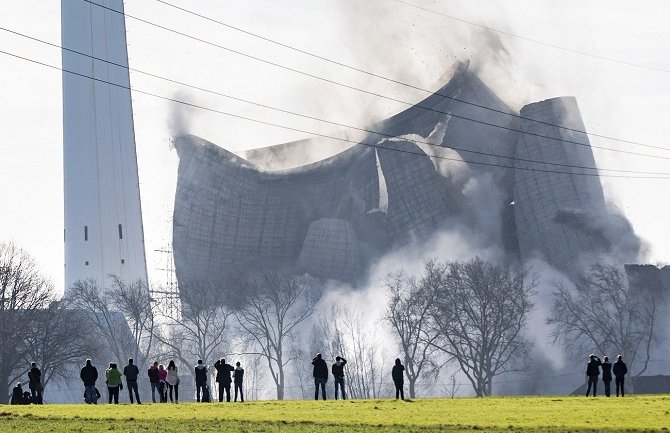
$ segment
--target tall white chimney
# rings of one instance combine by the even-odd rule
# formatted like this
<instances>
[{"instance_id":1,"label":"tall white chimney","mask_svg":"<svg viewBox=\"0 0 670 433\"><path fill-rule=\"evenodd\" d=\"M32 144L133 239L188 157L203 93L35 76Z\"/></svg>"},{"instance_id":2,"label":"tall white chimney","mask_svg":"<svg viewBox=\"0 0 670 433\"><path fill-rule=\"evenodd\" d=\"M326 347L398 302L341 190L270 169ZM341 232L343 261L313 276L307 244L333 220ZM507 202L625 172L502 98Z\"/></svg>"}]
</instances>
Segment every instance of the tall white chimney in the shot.
<instances>
[{"instance_id":1,"label":"tall white chimney","mask_svg":"<svg viewBox=\"0 0 670 433\"><path fill-rule=\"evenodd\" d=\"M95 277L101 284L107 284L109 275L114 274L129 282L139 279L147 282L147 274L134 129L129 76L123 0L94 0L112 11L82 0L63 0L61 5L62 33L62 47L85 54L62 50L63 70L77 73L63 72L63 118L65 225L65 290L69 289L76 280Z\"/></svg>"}]
</instances>

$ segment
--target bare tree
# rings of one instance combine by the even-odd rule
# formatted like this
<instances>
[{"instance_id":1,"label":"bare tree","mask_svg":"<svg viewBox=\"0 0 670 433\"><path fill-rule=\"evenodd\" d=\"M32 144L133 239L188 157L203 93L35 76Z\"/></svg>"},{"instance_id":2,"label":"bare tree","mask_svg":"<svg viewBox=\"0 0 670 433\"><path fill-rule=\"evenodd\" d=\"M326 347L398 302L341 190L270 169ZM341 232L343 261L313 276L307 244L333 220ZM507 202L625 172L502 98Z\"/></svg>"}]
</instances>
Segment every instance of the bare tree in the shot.
<instances>
[{"instance_id":1,"label":"bare tree","mask_svg":"<svg viewBox=\"0 0 670 433\"><path fill-rule=\"evenodd\" d=\"M285 368L293 359L287 343L299 325L312 315L320 294L313 280L305 276L296 276L274 272L266 272L262 277L255 279L249 279L242 283L241 291L245 294L244 302L236 314L241 328L245 331L250 343L256 347L267 362L270 373L276 388L277 400L283 400L285 393Z\"/></svg>"},{"instance_id":2,"label":"bare tree","mask_svg":"<svg viewBox=\"0 0 670 433\"><path fill-rule=\"evenodd\" d=\"M133 336L129 330L128 324L123 314L117 309L110 293L94 279L77 280L66 293L66 299L68 304L84 313L84 317L88 320L88 325L83 329L89 329L97 334L104 342L105 349L119 362L123 362L127 354L135 353L137 347Z\"/></svg>"},{"instance_id":3,"label":"bare tree","mask_svg":"<svg viewBox=\"0 0 670 433\"><path fill-rule=\"evenodd\" d=\"M296 387L298 391L299 398L304 400L308 399L310 394L313 394L313 382L308 380L311 376L313 366L307 362L303 362L301 361L310 359L309 353L312 351L304 346L304 341L299 341L294 341L290 348L292 358L299 361L293 364L294 376L296 377L297 383Z\"/></svg>"},{"instance_id":4,"label":"bare tree","mask_svg":"<svg viewBox=\"0 0 670 433\"><path fill-rule=\"evenodd\" d=\"M453 371L450 375L449 373L448 381L440 386L441 391L451 399L455 398L460 388L460 384L458 382L457 371Z\"/></svg>"},{"instance_id":5,"label":"bare tree","mask_svg":"<svg viewBox=\"0 0 670 433\"><path fill-rule=\"evenodd\" d=\"M146 283L140 279L132 283L128 283L116 276L112 275L113 283L112 287L108 292L112 304L116 311L120 312L126 317L134 342L132 354L137 365L141 365L147 362L149 354L151 353L153 342L155 319L148 287Z\"/></svg>"},{"instance_id":6,"label":"bare tree","mask_svg":"<svg viewBox=\"0 0 670 433\"><path fill-rule=\"evenodd\" d=\"M501 373L524 370L524 366L517 363L526 359L531 344L521 335L533 306L530 300L536 286L535 278L527 281L524 271L516 272L507 267L493 265L476 258L466 262L430 263L426 266L426 282L431 285L436 294L432 317L443 342L442 349L456 360L473 387L477 396L487 396L491 394L493 378Z\"/></svg>"},{"instance_id":7,"label":"bare tree","mask_svg":"<svg viewBox=\"0 0 670 433\"><path fill-rule=\"evenodd\" d=\"M25 356L25 366L34 361L40 366L42 386L46 387L52 378L68 379L74 367L85 358L101 351L95 335L85 331L90 323L81 311L71 308L66 301L53 301L47 308L33 311L33 318L21 327L24 334Z\"/></svg>"},{"instance_id":8,"label":"bare tree","mask_svg":"<svg viewBox=\"0 0 670 433\"><path fill-rule=\"evenodd\" d=\"M333 358L339 355L348 360L345 384L349 398L378 398L383 396L384 382L385 354L381 351L375 330L369 326L362 313L357 308L332 306L329 312L323 314L323 319L320 324L318 334L326 346L326 354Z\"/></svg>"},{"instance_id":9,"label":"bare tree","mask_svg":"<svg viewBox=\"0 0 670 433\"><path fill-rule=\"evenodd\" d=\"M624 272L617 267L611 265L597 264L592 266L589 272L581 277L573 289L562 283L557 284L553 294L554 299L552 315L546 322L554 327L554 341L560 341L565 347L582 354L595 348L600 354L618 353L623 355L631 371L636 371L636 375L641 375L647 368L650 358L650 349L656 335L657 303L654 290L644 290L632 294L628 280ZM642 356L642 366L636 366Z\"/></svg>"},{"instance_id":10,"label":"bare tree","mask_svg":"<svg viewBox=\"0 0 670 433\"><path fill-rule=\"evenodd\" d=\"M390 323L404 355L405 373L407 377L410 398L416 398L416 382L427 373L435 373L439 368L436 362L437 355L436 342L438 338L438 334L432 325L430 312L435 299L433 285L428 284L424 281L417 282L416 278L407 275L402 271L388 274L386 280L386 286L390 295L386 311L385 320Z\"/></svg>"},{"instance_id":11,"label":"bare tree","mask_svg":"<svg viewBox=\"0 0 670 433\"><path fill-rule=\"evenodd\" d=\"M156 305L157 312L160 325L154 328L153 336L168 352L172 356L178 359L184 365L193 365L197 359L202 359L205 364L217 358L216 353L223 350L222 346L226 340L231 311L223 302L220 289L216 284L206 281L201 281L190 283L182 283L180 290L181 310L176 316L159 304Z\"/></svg>"},{"instance_id":12,"label":"bare tree","mask_svg":"<svg viewBox=\"0 0 670 433\"><path fill-rule=\"evenodd\" d=\"M41 275L34 260L23 250L11 243L0 243L0 403L7 403L10 383L16 380L28 369L25 361L28 351L24 341L25 326L35 319L35 312L45 308L53 298L53 291L52 284Z\"/></svg>"}]
</instances>

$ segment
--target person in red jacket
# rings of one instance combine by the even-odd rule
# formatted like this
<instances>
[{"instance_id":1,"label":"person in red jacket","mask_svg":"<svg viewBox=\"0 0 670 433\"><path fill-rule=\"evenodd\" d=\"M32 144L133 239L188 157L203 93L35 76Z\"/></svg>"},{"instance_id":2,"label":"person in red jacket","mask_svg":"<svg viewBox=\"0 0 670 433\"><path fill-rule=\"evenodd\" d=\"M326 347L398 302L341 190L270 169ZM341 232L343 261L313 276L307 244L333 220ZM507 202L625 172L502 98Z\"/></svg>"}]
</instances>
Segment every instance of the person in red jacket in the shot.
<instances>
[{"instance_id":1,"label":"person in red jacket","mask_svg":"<svg viewBox=\"0 0 670 433\"><path fill-rule=\"evenodd\" d=\"M156 403L155 393L159 386L160 381L158 367L158 362L156 361L149 367L148 371L148 375L151 387L152 397L152 403Z\"/></svg>"},{"instance_id":2,"label":"person in red jacket","mask_svg":"<svg viewBox=\"0 0 670 433\"><path fill-rule=\"evenodd\" d=\"M166 382L167 376L167 371L161 363L158 367L159 382L158 385L159 394L161 403L167 403L167 396L166 392L167 392Z\"/></svg>"}]
</instances>

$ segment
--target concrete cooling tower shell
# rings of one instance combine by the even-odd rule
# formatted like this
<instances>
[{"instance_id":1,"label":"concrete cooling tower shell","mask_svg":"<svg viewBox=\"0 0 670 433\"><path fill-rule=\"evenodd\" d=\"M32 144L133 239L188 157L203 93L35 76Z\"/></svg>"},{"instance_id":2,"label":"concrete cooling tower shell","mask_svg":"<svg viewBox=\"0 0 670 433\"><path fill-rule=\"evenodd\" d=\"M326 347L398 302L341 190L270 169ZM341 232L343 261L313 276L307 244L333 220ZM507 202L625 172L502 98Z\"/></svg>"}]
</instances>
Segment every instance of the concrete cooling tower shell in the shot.
<instances>
[{"instance_id":1,"label":"concrete cooling tower shell","mask_svg":"<svg viewBox=\"0 0 670 433\"><path fill-rule=\"evenodd\" d=\"M321 140L310 139L243 152L244 159L196 137L181 137L176 144L180 159L177 193L175 200L173 239L175 266L180 284L206 278L229 282L246 273L270 269L306 270L314 276L354 282L364 276L369 264L394 245L426 240L449 219L468 207L460 185L449 183L449 174L439 172L439 160L431 157L443 151L443 145L476 150L496 145L495 154L512 156L517 137L505 127L514 128L516 119L510 109L468 69L468 63L459 63L447 85L414 106L368 128L373 131L357 145L342 144L339 151L331 144L324 154ZM497 199L501 202L509 201L512 177L507 171L474 165L469 169L492 171L507 192ZM463 158L489 163L501 162L499 157L463 152ZM503 127L478 130L472 126L481 124L460 118L466 116ZM460 101L460 97L494 109L489 111Z\"/></svg>"},{"instance_id":2,"label":"concrete cooling tower shell","mask_svg":"<svg viewBox=\"0 0 670 433\"><path fill-rule=\"evenodd\" d=\"M409 134L427 138L440 122L448 123L444 137L434 144L449 147L462 148L476 152L460 152L464 159L476 162L499 164L508 164L510 160L490 155L495 154L504 157L513 156L518 137L518 114L506 104L484 83L469 68L469 62L460 62L455 65L455 71L448 83L423 100L386 119L366 126L368 130L379 132L381 134L370 134L361 141L372 146L389 137L401 137ZM352 143L313 138L244 151L240 153L246 160L264 169L287 169L310 164L333 156L351 147ZM432 147L419 144L427 154L433 154ZM495 168L474 165L472 168L490 170ZM346 138L347 134L343 132L333 136Z\"/></svg>"},{"instance_id":3,"label":"concrete cooling tower shell","mask_svg":"<svg viewBox=\"0 0 670 433\"><path fill-rule=\"evenodd\" d=\"M357 236L351 222L335 218L322 218L313 222L309 226L297 264L298 269L311 275L317 275L329 279L342 279L342 275L356 275L360 274L362 262Z\"/></svg>"},{"instance_id":4,"label":"concrete cooling tower shell","mask_svg":"<svg viewBox=\"0 0 670 433\"><path fill-rule=\"evenodd\" d=\"M538 167L556 171L556 167L518 161L513 158L595 167L595 163L586 134L551 125L561 125L580 131L585 130L574 98L558 98L526 106L519 117L463 64L459 64L452 79L435 94L390 118L369 127L372 132L354 147L343 143L340 152L331 142L324 158L317 138L247 151L238 156L195 136L180 137L176 144L180 159L177 190L175 200L173 241L175 265L180 286L211 278L226 286L248 274L274 269L308 273L317 278L341 280L355 284L364 279L371 264L391 249L412 242L420 244L431 239L439 229L472 234L472 248L493 248L506 253L509 261L525 260L539 255L560 270L574 269L576 258L598 254L612 244L606 228L579 222L596 215L593 221L610 221L598 177L568 174L544 173L517 169ZM565 142L580 140L584 147Z\"/></svg>"},{"instance_id":5,"label":"concrete cooling tower shell","mask_svg":"<svg viewBox=\"0 0 670 433\"><path fill-rule=\"evenodd\" d=\"M571 169L578 173L589 173L589 176L519 170L515 171L514 180L515 215L521 256L529 258L536 254L570 276L581 270L579 263L587 256L597 255L600 242L589 232L567 224L562 219L568 215L585 215L588 219L607 213L602 187L596 171ZM521 111L523 131L530 133L523 135L517 146L516 156L525 159L547 161L574 166L595 167L595 162L587 134L571 130L581 131L585 130L576 101L573 97L561 97L527 105ZM534 165L535 168L556 170L556 167L545 167ZM562 125L567 128L560 128L550 125Z\"/></svg>"},{"instance_id":6,"label":"concrete cooling tower shell","mask_svg":"<svg viewBox=\"0 0 670 433\"><path fill-rule=\"evenodd\" d=\"M349 225L344 236L353 239L352 230L361 243L367 243L368 234L362 230L369 210L378 207L379 190L374 149L356 146L331 159L295 169L273 172L263 171L239 157L197 137L187 136L177 139L176 146L180 157L179 178L174 211L174 257L179 282L195 282L204 278L229 281L233 274L273 269L293 268L301 254L311 223L324 218L338 218L346 220ZM351 249L358 245L345 242L321 246L320 250L336 262L349 255L355 257L361 254ZM337 227L327 224L321 228L335 235ZM316 266L306 262L310 269Z\"/></svg>"}]
</instances>

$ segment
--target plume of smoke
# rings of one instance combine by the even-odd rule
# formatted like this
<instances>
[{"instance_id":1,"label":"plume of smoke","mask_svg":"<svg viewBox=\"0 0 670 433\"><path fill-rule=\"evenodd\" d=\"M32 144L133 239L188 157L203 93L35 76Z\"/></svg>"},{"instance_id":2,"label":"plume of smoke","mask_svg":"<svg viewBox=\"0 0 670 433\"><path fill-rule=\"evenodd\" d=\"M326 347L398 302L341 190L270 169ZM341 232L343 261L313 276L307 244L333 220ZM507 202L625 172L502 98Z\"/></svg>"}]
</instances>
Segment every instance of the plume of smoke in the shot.
<instances>
[{"instance_id":1,"label":"plume of smoke","mask_svg":"<svg viewBox=\"0 0 670 433\"><path fill-rule=\"evenodd\" d=\"M581 210L573 210L563 209L556 214L554 221L565 225L590 237L597 245L600 250L607 252L605 259L617 263L634 262L644 258L646 254L646 248L643 242L635 233L629 221L617 209L610 209L599 212L589 212Z\"/></svg>"},{"instance_id":2,"label":"plume of smoke","mask_svg":"<svg viewBox=\"0 0 670 433\"><path fill-rule=\"evenodd\" d=\"M172 137L179 137L188 134L191 129L191 124L197 113L196 109L187 105L181 104L171 104L168 116L168 124L169 132ZM197 104L190 93L183 91L177 91L172 97L174 100L187 101L190 103Z\"/></svg>"},{"instance_id":3,"label":"plume of smoke","mask_svg":"<svg viewBox=\"0 0 670 433\"><path fill-rule=\"evenodd\" d=\"M546 322L547 318L551 315L553 300L552 295L554 286L559 283L570 284L569 278L544 261L538 258L533 258L525 262L525 267L531 273L537 274L540 279L539 288L534 299L534 310L530 318L526 333L534 343L536 356L542 359L543 365L546 363L555 371L563 369L566 364L565 353L558 345L554 344L551 337L552 329Z\"/></svg>"}]
</instances>

